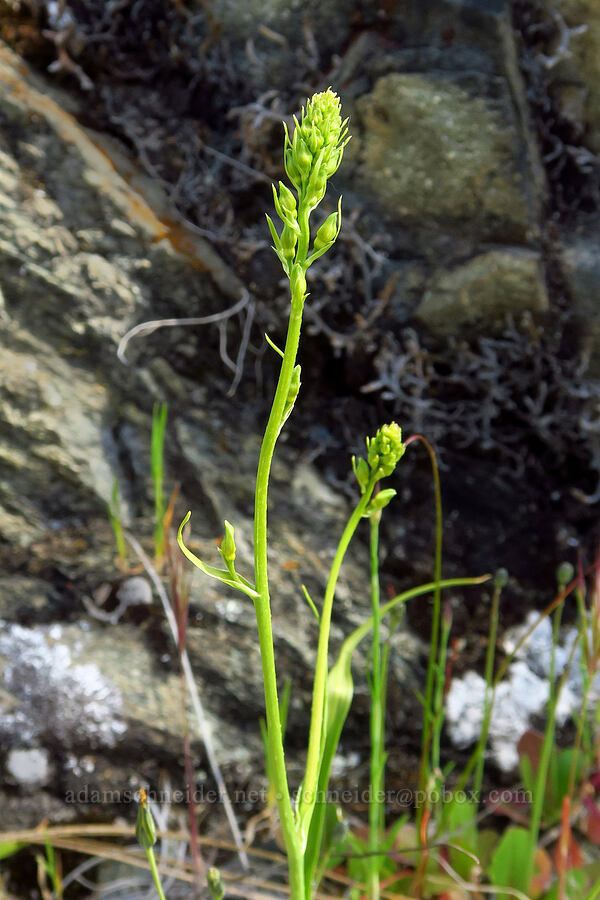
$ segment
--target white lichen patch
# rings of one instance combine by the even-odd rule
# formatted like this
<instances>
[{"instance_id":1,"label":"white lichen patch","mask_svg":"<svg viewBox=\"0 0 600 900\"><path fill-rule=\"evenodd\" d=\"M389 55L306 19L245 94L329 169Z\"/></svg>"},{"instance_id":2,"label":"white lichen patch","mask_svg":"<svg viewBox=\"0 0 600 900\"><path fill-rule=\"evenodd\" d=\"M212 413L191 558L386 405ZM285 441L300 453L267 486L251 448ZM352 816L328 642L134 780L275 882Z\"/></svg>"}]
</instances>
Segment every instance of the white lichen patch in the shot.
<instances>
[{"instance_id":1,"label":"white lichen patch","mask_svg":"<svg viewBox=\"0 0 600 900\"><path fill-rule=\"evenodd\" d=\"M50 775L50 765L48 751L38 748L30 748L26 749L15 749L9 752L6 763L6 770L10 777L20 785L27 788L37 787L47 783Z\"/></svg>"},{"instance_id":2,"label":"white lichen patch","mask_svg":"<svg viewBox=\"0 0 600 900\"><path fill-rule=\"evenodd\" d=\"M552 625L550 619L544 619L524 645L517 651L504 679L497 688L489 734L490 757L504 771L512 771L518 764L517 744L524 732L531 727L533 716L544 716L549 695L549 681L552 647ZM457 747L464 748L475 743L479 738L482 728L485 691L485 680L479 675L472 671L452 681L446 700L446 722L450 738ZM568 675L560 694L556 712L557 725L562 726L573 712L580 708L583 689L579 648L572 654L573 642L577 636L574 628L564 630L555 652L555 674L560 676L571 659ZM523 625L509 630L503 639L503 648L508 653L512 653L525 633L538 618L538 614L532 611ZM591 697L592 703L600 697L600 677L592 683Z\"/></svg>"},{"instance_id":3,"label":"white lichen patch","mask_svg":"<svg viewBox=\"0 0 600 900\"><path fill-rule=\"evenodd\" d=\"M0 717L0 734L3 742L20 745L33 743L47 732L66 744L76 740L85 741L89 746L113 747L126 729L122 716L122 699L119 691L108 677L104 675L96 664L80 660L76 647L66 642L61 626L37 626L35 630L3 622L0 637L0 685L13 699L11 706L2 710Z\"/></svg>"}]
</instances>

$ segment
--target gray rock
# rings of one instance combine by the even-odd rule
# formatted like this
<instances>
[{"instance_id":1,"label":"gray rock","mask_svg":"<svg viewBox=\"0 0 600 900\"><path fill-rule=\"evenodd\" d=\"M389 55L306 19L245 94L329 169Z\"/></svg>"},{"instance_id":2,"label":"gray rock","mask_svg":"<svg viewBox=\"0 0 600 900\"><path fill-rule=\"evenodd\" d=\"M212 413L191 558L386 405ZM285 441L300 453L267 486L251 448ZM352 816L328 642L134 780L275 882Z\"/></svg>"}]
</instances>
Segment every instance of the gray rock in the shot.
<instances>
[{"instance_id":1,"label":"gray rock","mask_svg":"<svg viewBox=\"0 0 600 900\"><path fill-rule=\"evenodd\" d=\"M139 398L151 377L148 372L129 370L114 357L119 340L132 324L151 315L152 304L163 295L190 314L190 293L199 307L224 308L240 295L241 285L205 241L177 225L163 225L165 199L142 179L135 191L117 171L106 146L101 146L65 110L62 97L39 83L7 48L0 45L0 328L3 350L0 360L0 538L23 548L48 538L49 533L63 533L67 522L104 516L115 476L125 481L120 463L128 451L115 440L115 410L123 402L122 391ZM152 386L160 394L162 377L169 366L157 366ZM127 490L121 507L125 522L131 517ZM186 393L179 378L169 378L169 388L177 381L181 397Z\"/></svg>"},{"instance_id":2,"label":"gray rock","mask_svg":"<svg viewBox=\"0 0 600 900\"><path fill-rule=\"evenodd\" d=\"M560 252L560 260L578 325L582 338L582 349L590 363L590 373L597 379L600 375L600 230L597 222L588 222L585 231L576 234L568 233L564 235Z\"/></svg>"},{"instance_id":3,"label":"gray rock","mask_svg":"<svg viewBox=\"0 0 600 900\"><path fill-rule=\"evenodd\" d=\"M76 377L72 367L53 347L29 334L14 322L0 324L4 346L0 361L0 430L5 437L1 450L2 472L0 479L0 534L4 540L26 545L77 512L102 510L110 496L114 476L109 457L108 434L104 426L109 402L108 392L89 372L80 369Z\"/></svg>"},{"instance_id":4,"label":"gray rock","mask_svg":"<svg viewBox=\"0 0 600 900\"><path fill-rule=\"evenodd\" d=\"M83 621L74 625L37 626L34 630L5 623L0 639L0 654L2 721L0 729L4 746L20 749L24 743L47 741L61 749L61 754L118 750L120 755L144 747L178 756L181 751L184 729L180 679L178 673L160 669L138 629L122 624L98 628ZM247 761L252 751L256 755L261 745L258 730L241 743L237 731L225 722L226 712L221 722L213 721L212 728L219 758L223 766ZM213 689L208 681L202 691L210 711ZM197 726L191 713L189 718L192 735L199 736ZM165 646L175 659L175 648L165 642ZM223 653L228 644L222 640Z\"/></svg>"},{"instance_id":5,"label":"gray rock","mask_svg":"<svg viewBox=\"0 0 600 900\"><path fill-rule=\"evenodd\" d=\"M554 70L552 77L555 93L564 116L585 129L585 144L595 153L600 153L600 11L595 0L558 0L553 6L555 20L560 23L559 36L553 51L548 58L548 62Z\"/></svg>"},{"instance_id":6,"label":"gray rock","mask_svg":"<svg viewBox=\"0 0 600 900\"><path fill-rule=\"evenodd\" d=\"M393 73L379 79L372 92L356 101L360 119L360 133L352 150L357 163L356 179L393 221L426 230L445 229L460 233L477 232L479 239L521 243L527 240L534 229L535 211L527 199L526 176L520 161L520 141L513 113L508 105L471 95L446 77L412 73Z\"/></svg>"},{"instance_id":7,"label":"gray rock","mask_svg":"<svg viewBox=\"0 0 600 900\"><path fill-rule=\"evenodd\" d=\"M206 4L200 0L198 8L209 12L212 22L225 33L235 52L236 67L259 94L266 89L288 91L290 86L290 73L298 74L308 68L317 69L320 57L336 52L347 41L356 0L267 0L250 0L241 4L235 0L210 0Z\"/></svg>"},{"instance_id":8,"label":"gray rock","mask_svg":"<svg viewBox=\"0 0 600 900\"><path fill-rule=\"evenodd\" d=\"M51 605L51 598L54 592L51 586L41 578L34 578L15 574L0 577L0 620L18 621L23 617L36 617L43 618L48 612Z\"/></svg>"},{"instance_id":9,"label":"gray rock","mask_svg":"<svg viewBox=\"0 0 600 900\"><path fill-rule=\"evenodd\" d=\"M459 335L477 330L487 333L503 329L508 315L518 321L525 312L542 313L548 311L549 305L541 259L538 253L517 248L489 250L450 270L443 270L431 279L420 303L414 313L415 317L433 332L442 335Z\"/></svg>"}]
</instances>

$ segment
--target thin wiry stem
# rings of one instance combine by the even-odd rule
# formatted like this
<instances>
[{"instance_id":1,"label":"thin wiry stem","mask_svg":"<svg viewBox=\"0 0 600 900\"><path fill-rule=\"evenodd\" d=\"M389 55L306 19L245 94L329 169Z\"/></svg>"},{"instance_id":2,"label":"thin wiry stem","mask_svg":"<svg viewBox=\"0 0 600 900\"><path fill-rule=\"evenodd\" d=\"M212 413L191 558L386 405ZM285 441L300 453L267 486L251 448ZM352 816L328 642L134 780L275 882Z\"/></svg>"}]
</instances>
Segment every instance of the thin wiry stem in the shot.
<instances>
[{"instance_id":1,"label":"thin wiry stem","mask_svg":"<svg viewBox=\"0 0 600 900\"><path fill-rule=\"evenodd\" d=\"M247 306L250 300L250 294L244 289L242 296L234 305L223 311L206 316L200 317L169 318L149 321L138 324L128 331L121 340L117 349L117 356L122 363L129 364L124 351L132 338L141 335L149 335L159 328L166 327L189 326L215 324L234 316Z\"/></svg>"}]
</instances>

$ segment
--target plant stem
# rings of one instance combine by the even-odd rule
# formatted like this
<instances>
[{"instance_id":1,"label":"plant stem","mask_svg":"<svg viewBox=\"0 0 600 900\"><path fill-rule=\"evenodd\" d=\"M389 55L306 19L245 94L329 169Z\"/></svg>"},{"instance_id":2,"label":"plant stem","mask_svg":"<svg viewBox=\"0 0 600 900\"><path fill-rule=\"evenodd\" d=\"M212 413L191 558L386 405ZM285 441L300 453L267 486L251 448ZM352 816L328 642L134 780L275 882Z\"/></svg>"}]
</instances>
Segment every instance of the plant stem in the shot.
<instances>
[{"instance_id":1,"label":"plant stem","mask_svg":"<svg viewBox=\"0 0 600 900\"><path fill-rule=\"evenodd\" d=\"M327 684L329 639L333 602L341 565L351 540L370 500L375 483L371 480L347 523L337 548L328 579L320 620L319 637L315 670L309 737L305 774L300 793L298 815L303 843L305 842L316 802L321 758L321 749Z\"/></svg>"},{"instance_id":2,"label":"plant stem","mask_svg":"<svg viewBox=\"0 0 600 900\"><path fill-rule=\"evenodd\" d=\"M284 354L274 399L261 447L256 481L254 531L255 573L255 587L260 596L254 602L257 621L264 685L266 718L269 750L281 824L282 834L288 859L291 900L304 900L304 878L303 853L299 838L296 832L286 772L277 685L268 577L267 546L267 515L269 478L273 455L283 416L299 344L304 299L304 295L292 296L290 316Z\"/></svg>"},{"instance_id":3,"label":"plant stem","mask_svg":"<svg viewBox=\"0 0 600 900\"><path fill-rule=\"evenodd\" d=\"M162 887L154 852L153 848L149 846L146 851L155 887L160 900L166 900Z\"/></svg>"},{"instance_id":4,"label":"plant stem","mask_svg":"<svg viewBox=\"0 0 600 900\"><path fill-rule=\"evenodd\" d=\"M448 608L441 613L441 632L434 684L433 701L432 705L433 719L431 741L431 771L435 774L436 781L441 778L441 735L445 711L444 706L447 672L447 654L451 623L451 616Z\"/></svg>"},{"instance_id":5,"label":"plant stem","mask_svg":"<svg viewBox=\"0 0 600 900\"><path fill-rule=\"evenodd\" d=\"M385 747L385 717L383 673L382 665L380 628L381 622L379 568L379 536L380 512L370 517L370 559L372 616L373 624L371 670L370 753L369 850L371 854L368 865L368 892L369 900L380 900L380 883L379 874L381 859L376 854L380 844L385 822L385 806L382 796L384 785Z\"/></svg>"},{"instance_id":6,"label":"plant stem","mask_svg":"<svg viewBox=\"0 0 600 900\"><path fill-rule=\"evenodd\" d=\"M490 726L494 695L493 682L493 672L498 623L499 603L502 587L496 583L493 591L488 638L485 667L485 679L486 685L484 703L482 731L487 736ZM485 743L481 747L481 751L476 763L473 784L474 795L477 803L480 800L485 761Z\"/></svg>"},{"instance_id":7,"label":"plant stem","mask_svg":"<svg viewBox=\"0 0 600 900\"><path fill-rule=\"evenodd\" d=\"M434 484L436 519L434 576L435 588L433 596L433 609L429 656L426 680L422 742L418 785L419 783L420 796L425 796L424 802L417 807L416 815L417 823L417 833L421 834L421 826L424 813L429 810L430 805L427 788L429 783L431 764L429 754L434 731L434 691L441 613L441 597L442 543L443 525L440 476L435 453L430 443L420 434L415 437L421 441L429 454Z\"/></svg>"},{"instance_id":8,"label":"plant stem","mask_svg":"<svg viewBox=\"0 0 600 900\"><path fill-rule=\"evenodd\" d=\"M562 686L563 679L559 685L555 684L556 662L556 651L563 606L562 604L556 609L553 619L553 637L549 676L549 693L547 719L538 766L536 774L535 788L529 826L530 851L526 863L526 872L525 883L529 888L534 870L534 858L539 836L548 779L548 775L554 743L556 720L556 710ZM566 677L569 663L564 671Z\"/></svg>"}]
</instances>

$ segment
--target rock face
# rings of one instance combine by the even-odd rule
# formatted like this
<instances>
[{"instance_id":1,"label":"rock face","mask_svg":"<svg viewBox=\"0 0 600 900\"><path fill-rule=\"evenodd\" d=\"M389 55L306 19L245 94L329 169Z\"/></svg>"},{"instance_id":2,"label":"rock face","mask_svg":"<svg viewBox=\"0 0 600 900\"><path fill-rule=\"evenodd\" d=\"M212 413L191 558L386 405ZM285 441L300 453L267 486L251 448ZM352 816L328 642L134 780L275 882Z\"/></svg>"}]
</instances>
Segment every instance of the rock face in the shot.
<instances>
[{"instance_id":1,"label":"rock face","mask_svg":"<svg viewBox=\"0 0 600 900\"><path fill-rule=\"evenodd\" d=\"M598 358L596 228L582 211L576 228L559 219L548 227L556 183L546 179L545 149L527 102L531 87L519 69L519 45L504 0L309 3L151 2L106 4L23 3L19 17L0 0L0 31L31 58L31 66L0 44L0 454L0 825L35 825L44 814L59 822L91 811L86 804L65 806L63 792L157 779L161 765L181 778L183 703L174 645L136 559L119 570L106 510L116 484L122 519L150 550L153 500L150 473L151 412L155 401L170 404L165 466L169 489L181 483L174 519L192 509L192 547L213 562L225 518L234 522L241 570L250 571L255 465L277 361L262 353L264 330L279 342L288 301L264 226L271 177L281 178L281 125L313 89L336 85L352 118L353 139L331 192L344 191L344 228L331 265L314 264L302 352L303 392L274 462L270 516L274 623L281 674L293 677L288 753L295 777L305 742L317 626L302 596L302 583L318 601L350 506L349 454L389 416L438 439L448 471L446 559L448 572L475 574L504 563L527 584L511 586L519 606L552 581L559 554L568 553L587 525L570 489L583 493L592 512L600 454L594 440L599 385L580 373L579 353ZM264 704L252 606L199 577L193 581L188 646L221 763L232 782L253 781L262 765L258 723ZM431 576L431 482L408 452L397 509L389 508L382 544L385 593ZM389 728L394 751L417 747L423 644L429 625L426 602L413 609L392 643ZM580 159L596 165L596 14L591 3L560 0L568 26L589 25L572 38L573 56L553 75L556 91L576 77L583 87ZM368 615L368 556L363 537L353 545L337 591L333 647ZM144 320L213 317L210 325L157 330L131 340L125 365L116 355L123 334ZM356 710L343 750L365 759L368 691L357 676ZM457 626L479 647L472 628L478 603L453 595ZM202 772L206 760L198 732L192 730L194 762ZM400 783L407 771L399 764L392 775Z\"/></svg>"},{"instance_id":2,"label":"rock face","mask_svg":"<svg viewBox=\"0 0 600 900\"><path fill-rule=\"evenodd\" d=\"M444 270L438 277L431 280L421 302L414 312L415 316L436 334L459 336L466 331L471 332L478 326L486 333L501 332L505 325L507 314L519 315L528 311L542 313L548 311L549 305L539 254L529 251L513 249L488 251L451 270Z\"/></svg>"},{"instance_id":3,"label":"rock face","mask_svg":"<svg viewBox=\"0 0 600 900\"><path fill-rule=\"evenodd\" d=\"M585 354L589 357L591 374L597 379L600 373L600 223L596 222L585 232L565 234L561 250L561 262L572 300L574 314Z\"/></svg>"},{"instance_id":4,"label":"rock face","mask_svg":"<svg viewBox=\"0 0 600 900\"><path fill-rule=\"evenodd\" d=\"M600 153L600 12L594 0L560 0L555 6L559 34L549 58L549 65L557 66L554 93L566 117L586 129L586 143L594 153Z\"/></svg>"},{"instance_id":5,"label":"rock face","mask_svg":"<svg viewBox=\"0 0 600 900\"><path fill-rule=\"evenodd\" d=\"M452 232L476 232L482 241L524 242L535 227L535 210L528 201L527 177L521 166L521 144L510 107L472 95L447 77L410 73L393 73L377 80L372 92L356 101L362 127L359 151L358 180L393 221L424 232L444 228Z\"/></svg>"}]
</instances>

